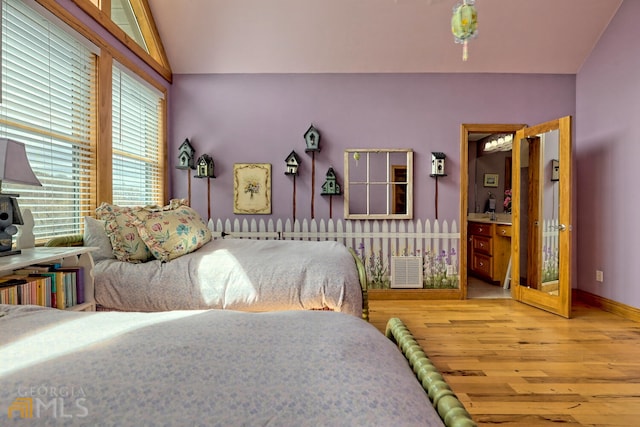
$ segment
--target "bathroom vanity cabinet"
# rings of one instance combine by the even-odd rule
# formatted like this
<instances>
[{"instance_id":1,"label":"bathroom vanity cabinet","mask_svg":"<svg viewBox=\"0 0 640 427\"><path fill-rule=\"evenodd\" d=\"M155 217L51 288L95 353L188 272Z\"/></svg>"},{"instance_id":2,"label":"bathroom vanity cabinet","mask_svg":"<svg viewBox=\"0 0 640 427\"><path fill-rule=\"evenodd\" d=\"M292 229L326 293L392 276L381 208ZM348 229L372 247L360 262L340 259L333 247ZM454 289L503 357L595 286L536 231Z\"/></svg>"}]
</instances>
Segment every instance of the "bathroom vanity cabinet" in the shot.
<instances>
[{"instance_id":1,"label":"bathroom vanity cabinet","mask_svg":"<svg viewBox=\"0 0 640 427\"><path fill-rule=\"evenodd\" d=\"M511 225L507 223L499 223L487 221L468 221L468 228L469 243L468 250L468 264L469 272L475 276L501 285L505 279L510 257L511 245Z\"/></svg>"}]
</instances>

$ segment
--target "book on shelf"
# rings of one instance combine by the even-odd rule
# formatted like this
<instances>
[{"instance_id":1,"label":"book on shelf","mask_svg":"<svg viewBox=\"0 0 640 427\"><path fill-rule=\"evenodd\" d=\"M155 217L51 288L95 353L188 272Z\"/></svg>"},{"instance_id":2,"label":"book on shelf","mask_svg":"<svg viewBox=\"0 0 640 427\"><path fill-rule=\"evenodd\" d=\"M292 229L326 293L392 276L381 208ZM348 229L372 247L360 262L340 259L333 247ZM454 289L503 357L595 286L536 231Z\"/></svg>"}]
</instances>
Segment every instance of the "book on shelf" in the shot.
<instances>
[{"instance_id":1,"label":"book on shelf","mask_svg":"<svg viewBox=\"0 0 640 427\"><path fill-rule=\"evenodd\" d=\"M31 285L25 280L24 276L16 275L9 275L0 277L0 288L7 288L11 287L16 286L17 296L17 304L25 304L30 303L31 299L30 297L31 293Z\"/></svg>"},{"instance_id":2,"label":"book on shelf","mask_svg":"<svg viewBox=\"0 0 640 427\"><path fill-rule=\"evenodd\" d=\"M64 309L66 307L64 303L64 286L61 286L62 279L61 274L54 272L44 272L40 273L33 273L28 276L39 280L40 282L44 282L49 292L50 296L50 306L54 308ZM53 303L55 299L55 306Z\"/></svg>"},{"instance_id":3,"label":"book on shelf","mask_svg":"<svg viewBox=\"0 0 640 427\"><path fill-rule=\"evenodd\" d=\"M45 263L37 263L14 270L12 274L0 277L0 303L21 304L31 304L62 309L85 303L85 272L83 266L64 266L59 262L47 262Z\"/></svg>"},{"instance_id":4,"label":"book on shelf","mask_svg":"<svg viewBox=\"0 0 640 427\"><path fill-rule=\"evenodd\" d=\"M14 270L14 274L20 274L24 275L40 273L45 272L49 272L50 268L46 266L32 265L34 266L30 266Z\"/></svg>"},{"instance_id":5,"label":"book on shelf","mask_svg":"<svg viewBox=\"0 0 640 427\"><path fill-rule=\"evenodd\" d=\"M3 277L0 283L0 304L19 304L19 286L25 282L25 281L18 279L7 279Z\"/></svg>"},{"instance_id":6,"label":"book on shelf","mask_svg":"<svg viewBox=\"0 0 640 427\"><path fill-rule=\"evenodd\" d=\"M61 271L69 274L72 285L69 287L75 296L76 304L81 304L85 302L84 287L85 287L84 280L84 267L80 266L73 266L71 267L61 267L55 270L57 271Z\"/></svg>"},{"instance_id":7,"label":"book on shelf","mask_svg":"<svg viewBox=\"0 0 640 427\"><path fill-rule=\"evenodd\" d=\"M51 270L56 269L62 267L62 263L53 261L51 262L37 263L32 265L32 266L48 268Z\"/></svg>"}]
</instances>

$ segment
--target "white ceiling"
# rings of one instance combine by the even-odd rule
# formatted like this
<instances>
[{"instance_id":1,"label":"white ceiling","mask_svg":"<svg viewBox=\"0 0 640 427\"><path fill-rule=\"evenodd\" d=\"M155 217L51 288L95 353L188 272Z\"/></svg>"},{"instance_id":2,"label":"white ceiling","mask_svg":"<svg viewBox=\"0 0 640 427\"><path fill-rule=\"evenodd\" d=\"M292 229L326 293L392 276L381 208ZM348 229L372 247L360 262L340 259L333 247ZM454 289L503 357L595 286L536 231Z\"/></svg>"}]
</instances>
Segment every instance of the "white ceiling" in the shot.
<instances>
[{"instance_id":1,"label":"white ceiling","mask_svg":"<svg viewBox=\"0 0 640 427\"><path fill-rule=\"evenodd\" d=\"M217 73L347 73L428 72L529 73L576 74L616 12L622 0L475 0L478 17L478 37L469 42L469 60L462 62L462 46L454 43L450 27L452 8L461 0L148 0L174 74Z\"/></svg>"}]
</instances>

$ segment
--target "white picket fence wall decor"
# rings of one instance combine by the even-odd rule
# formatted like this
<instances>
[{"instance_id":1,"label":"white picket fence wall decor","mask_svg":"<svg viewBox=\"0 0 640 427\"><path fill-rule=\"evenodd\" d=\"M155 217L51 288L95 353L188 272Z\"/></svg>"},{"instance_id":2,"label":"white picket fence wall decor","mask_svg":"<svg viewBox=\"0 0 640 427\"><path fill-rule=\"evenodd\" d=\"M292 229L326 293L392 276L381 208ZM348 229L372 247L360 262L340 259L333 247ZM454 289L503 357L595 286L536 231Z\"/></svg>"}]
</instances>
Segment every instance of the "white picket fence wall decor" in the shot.
<instances>
[{"instance_id":1,"label":"white picket fence wall decor","mask_svg":"<svg viewBox=\"0 0 640 427\"><path fill-rule=\"evenodd\" d=\"M542 275L542 281L545 282L556 280L558 280L559 272L559 260L558 256L559 238L559 224L558 219L545 219L543 222L543 234Z\"/></svg>"},{"instance_id":2,"label":"white picket fence wall decor","mask_svg":"<svg viewBox=\"0 0 640 427\"><path fill-rule=\"evenodd\" d=\"M392 255L419 255L425 258L425 282L430 275L448 276L448 287L457 287L458 279L458 259L460 235L455 220L450 222L434 220L393 220L367 221L308 219L292 221L288 219L248 220L247 219L209 219L208 226L215 238L227 238L277 240L337 241L355 250L364 262L370 282L377 283L379 288L388 286L390 261ZM430 287L444 287L440 280L437 284L432 283Z\"/></svg>"}]
</instances>

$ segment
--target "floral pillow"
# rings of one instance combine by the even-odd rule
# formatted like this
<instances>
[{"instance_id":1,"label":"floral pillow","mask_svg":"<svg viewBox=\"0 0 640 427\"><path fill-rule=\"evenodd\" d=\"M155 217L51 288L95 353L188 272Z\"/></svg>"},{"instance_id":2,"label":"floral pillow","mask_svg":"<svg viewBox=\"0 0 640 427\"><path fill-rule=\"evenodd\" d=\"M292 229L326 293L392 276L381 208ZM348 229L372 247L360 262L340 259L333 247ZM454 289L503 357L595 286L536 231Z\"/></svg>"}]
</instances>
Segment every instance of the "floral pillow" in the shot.
<instances>
[{"instance_id":1,"label":"floral pillow","mask_svg":"<svg viewBox=\"0 0 640 427\"><path fill-rule=\"evenodd\" d=\"M163 261L168 261L194 251L211 240L212 236L206 224L199 214L180 200L172 201L171 210L157 210L146 208L139 209L136 213L135 225L140 236L156 259Z\"/></svg>"},{"instance_id":2,"label":"floral pillow","mask_svg":"<svg viewBox=\"0 0 640 427\"><path fill-rule=\"evenodd\" d=\"M115 258L121 261L135 263L145 262L153 258L151 253L140 236L134 221L138 219L134 213L142 208L136 207L122 207L106 203L102 203L96 210L96 217L105 221L105 229L113 248L113 254Z\"/></svg>"}]
</instances>

